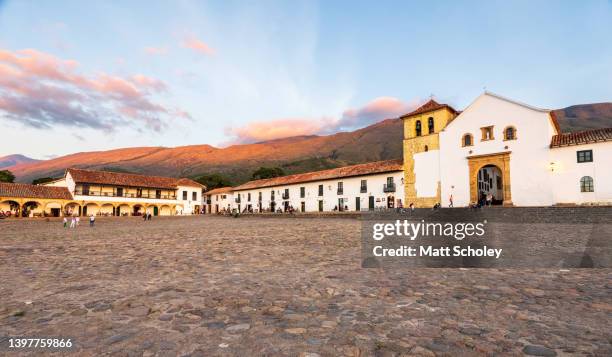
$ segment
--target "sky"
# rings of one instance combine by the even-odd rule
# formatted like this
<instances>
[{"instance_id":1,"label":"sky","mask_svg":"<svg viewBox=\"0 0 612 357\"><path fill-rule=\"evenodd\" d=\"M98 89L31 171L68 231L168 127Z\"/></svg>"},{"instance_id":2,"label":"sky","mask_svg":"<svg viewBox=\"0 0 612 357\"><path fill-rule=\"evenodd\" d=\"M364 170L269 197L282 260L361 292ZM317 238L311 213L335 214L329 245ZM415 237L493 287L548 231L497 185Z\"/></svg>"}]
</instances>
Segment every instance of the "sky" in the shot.
<instances>
[{"instance_id":1,"label":"sky","mask_svg":"<svg viewBox=\"0 0 612 357\"><path fill-rule=\"evenodd\" d=\"M405 113L432 97L462 110L485 89L542 108L560 108L575 104L609 102L612 98L612 0L572 1L287 1L54 1L0 0L0 156L19 153L41 160L77 152L139 146L236 145L296 135L321 135L350 130Z\"/></svg>"}]
</instances>

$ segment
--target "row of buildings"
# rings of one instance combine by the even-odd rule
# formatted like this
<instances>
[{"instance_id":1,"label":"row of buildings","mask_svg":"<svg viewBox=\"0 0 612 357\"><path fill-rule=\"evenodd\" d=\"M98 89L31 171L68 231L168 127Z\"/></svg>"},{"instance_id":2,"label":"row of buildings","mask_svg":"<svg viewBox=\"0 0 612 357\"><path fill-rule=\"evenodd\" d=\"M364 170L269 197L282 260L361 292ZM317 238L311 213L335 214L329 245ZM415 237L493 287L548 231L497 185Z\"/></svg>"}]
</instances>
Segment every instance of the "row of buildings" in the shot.
<instances>
[{"instance_id":1,"label":"row of buildings","mask_svg":"<svg viewBox=\"0 0 612 357\"><path fill-rule=\"evenodd\" d=\"M251 181L236 187L225 187L205 192L205 209L206 213L239 212L246 213L290 211L307 212L355 211L402 207L404 199L404 177L402 160L390 160L349 166L333 169L266 179Z\"/></svg>"},{"instance_id":2,"label":"row of buildings","mask_svg":"<svg viewBox=\"0 0 612 357\"><path fill-rule=\"evenodd\" d=\"M562 133L553 111L534 107L486 91L462 111L431 100L415 110L402 116L404 137L403 142L403 159L368 163L327 170L253 181L234 187L224 187L205 192L205 187L192 180L75 169L68 169L62 179L42 185L0 183L0 210L22 215L110 215L121 216L148 213L155 215L183 215L200 213L297 211L302 212L355 211L385 209L413 205L417 207L447 206L464 207L490 197L494 204L510 206L591 205L612 205L612 127L571 133Z\"/></svg>"}]
</instances>

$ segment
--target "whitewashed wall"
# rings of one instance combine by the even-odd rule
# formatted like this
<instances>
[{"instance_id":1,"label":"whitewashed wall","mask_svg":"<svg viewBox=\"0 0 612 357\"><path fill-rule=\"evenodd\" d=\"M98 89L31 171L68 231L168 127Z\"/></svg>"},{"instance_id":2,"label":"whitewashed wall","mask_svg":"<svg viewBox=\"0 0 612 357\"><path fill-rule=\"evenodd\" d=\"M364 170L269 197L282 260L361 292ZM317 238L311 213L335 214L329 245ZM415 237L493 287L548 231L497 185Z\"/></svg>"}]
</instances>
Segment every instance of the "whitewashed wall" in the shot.
<instances>
[{"instance_id":1,"label":"whitewashed wall","mask_svg":"<svg viewBox=\"0 0 612 357\"><path fill-rule=\"evenodd\" d=\"M608 204L612 203L612 142L594 143L593 144L556 148L551 149L551 160L554 164L551 170L552 183L554 188L554 202L560 204L568 203L587 204ZM594 192L581 192L580 187L580 179L584 176L589 176L593 178ZM593 150L593 162L578 163L576 152L580 150Z\"/></svg>"},{"instance_id":2,"label":"whitewashed wall","mask_svg":"<svg viewBox=\"0 0 612 357\"><path fill-rule=\"evenodd\" d=\"M177 202L183 206L178 208L178 214L187 215L193 214L197 214L200 212L195 212L197 206L202 207L202 190L200 187L178 186L176 193ZM183 192L187 192L187 199L183 201ZM196 199L193 201L193 193L197 194L196 195Z\"/></svg>"},{"instance_id":3,"label":"whitewashed wall","mask_svg":"<svg viewBox=\"0 0 612 357\"><path fill-rule=\"evenodd\" d=\"M65 187L67 187L70 193L74 196L75 188L76 188L76 184L72 177L71 177L70 173L67 173L65 177Z\"/></svg>"},{"instance_id":4,"label":"whitewashed wall","mask_svg":"<svg viewBox=\"0 0 612 357\"><path fill-rule=\"evenodd\" d=\"M485 93L478 98L440 133L440 159L442 190L442 202L444 206L448 205L448 197L453 194L455 206L467 206L470 202L469 172L467 156L511 152L510 157L511 192L514 205L521 206L544 206L554 204L553 191L551 184L549 141L555 132L548 112L531 108ZM494 125L494 140L481 142L481 127ZM516 140L504 141L503 130L508 126L513 126L517 129ZM474 146L462 147L462 136L467 133L472 133Z\"/></svg>"},{"instance_id":5,"label":"whitewashed wall","mask_svg":"<svg viewBox=\"0 0 612 357\"><path fill-rule=\"evenodd\" d=\"M234 197L232 192L226 192L228 193L223 193L208 195L205 194L205 196L210 196L211 204L210 203L211 209L211 213L217 213L221 211L225 208L227 211L228 207L231 210L234 206ZM204 203L205 205L205 200Z\"/></svg>"},{"instance_id":6,"label":"whitewashed wall","mask_svg":"<svg viewBox=\"0 0 612 357\"><path fill-rule=\"evenodd\" d=\"M414 155L415 185L417 197L435 197L437 194L438 183L440 180L440 157L439 159L440 151L438 150L429 150L431 151L418 153Z\"/></svg>"},{"instance_id":7,"label":"whitewashed wall","mask_svg":"<svg viewBox=\"0 0 612 357\"><path fill-rule=\"evenodd\" d=\"M46 186L63 187L67 187L66 177L61 179L55 180L50 182L39 184L42 185Z\"/></svg>"},{"instance_id":8,"label":"whitewashed wall","mask_svg":"<svg viewBox=\"0 0 612 357\"><path fill-rule=\"evenodd\" d=\"M323 200L323 211L328 212L339 206L339 199L343 199L343 205L347 206L349 211L356 211L356 198L359 197L361 210L367 210L369 197L373 195L376 208L387 207L389 197L393 196L397 207L397 199L404 200L403 171L394 172L312 182L238 191L234 191L231 207L237 209L238 205L234 200L240 193L240 209L243 210L250 204L254 210L258 210L258 194L262 191L262 205L264 209L269 208L271 203L271 192L275 190L275 198L276 208L283 208L283 202L287 201L297 211L301 211L301 203L305 202L305 212L317 212L319 208L319 201ZM393 177L396 191L391 193L383 193L383 185L387 183L387 177ZM367 193L360 193L361 180L367 180ZM343 182L343 195L337 195L338 182ZM285 189L289 189L289 199L285 201L282 197ZM305 187L305 198L300 198L300 187ZM323 197L318 195L319 185L323 185ZM250 192L251 200L247 200ZM213 196L213 207L215 202Z\"/></svg>"}]
</instances>

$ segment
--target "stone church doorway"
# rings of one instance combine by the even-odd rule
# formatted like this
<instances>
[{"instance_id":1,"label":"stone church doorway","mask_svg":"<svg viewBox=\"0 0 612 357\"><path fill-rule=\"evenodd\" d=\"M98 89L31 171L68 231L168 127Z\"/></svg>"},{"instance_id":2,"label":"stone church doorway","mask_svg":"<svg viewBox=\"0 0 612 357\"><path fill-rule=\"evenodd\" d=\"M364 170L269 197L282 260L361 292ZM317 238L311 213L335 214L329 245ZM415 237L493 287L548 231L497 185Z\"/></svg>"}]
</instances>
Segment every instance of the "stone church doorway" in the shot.
<instances>
[{"instance_id":1,"label":"stone church doorway","mask_svg":"<svg viewBox=\"0 0 612 357\"><path fill-rule=\"evenodd\" d=\"M470 178L470 199L472 203L476 203L484 196L490 193L493 197L493 203L507 206L512 205L510 178L510 152L503 153L480 155L468 157L468 161Z\"/></svg>"},{"instance_id":2,"label":"stone church doorway","mask_svg":"<svg viewBox=\"0 0 612 357\"><path fill-rule=\"evenodd\" d=\"M492 195L492 204L497 205L501 205L503 202L503 178L501 169L494 165L486 165L480 169L479 169L477 177L478 200L484 200L488 195Z\"/></svg>"}]
</instances>

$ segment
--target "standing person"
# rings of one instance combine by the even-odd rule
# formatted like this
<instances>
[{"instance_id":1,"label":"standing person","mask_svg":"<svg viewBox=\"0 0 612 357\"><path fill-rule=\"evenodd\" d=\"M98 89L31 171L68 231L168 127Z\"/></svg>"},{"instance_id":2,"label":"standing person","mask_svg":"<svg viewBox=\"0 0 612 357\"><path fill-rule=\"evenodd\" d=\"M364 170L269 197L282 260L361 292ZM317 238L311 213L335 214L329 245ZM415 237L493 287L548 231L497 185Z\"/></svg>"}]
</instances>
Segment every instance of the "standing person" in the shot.
<instances>
[{"instance_id":1,"label":"standing person","mask_svg":"<svg viewBox=\"0 0 612 357\"><path fill-rule=\"evenodd\" d=\"M95 216L92 214L91 214L89 219L89 223L90 227L94 227L95 220Z\"/></svg>"},{"instance_id":2,"label":"standing person","mask_svg":"<svg viewBox=\"0 0 612 357\"><path fill-rule=\"evenodd\" d=\"M78 216L77 215L75 219L76 223L77 228L78 227L80 223L80 217Z\"/></svg>"},{"instance_id":3,"label":"standing person","mask_svg":"<svg viewBox=\"0 0 612 357\"><path fill-rule=\"evenodd\" d=\"M63 227L66 228L67 228L67 224L68 222L66 217L64 215L63 220Z\"/></svg>"},{"instance_id":4,"label":"standing person","mask_svg":"<svg viewBox=\"0 0 612 357\"><path fill-rule=\"evenodd\" d=\"M490 206L492 205L493 196L491 192L487 193L486 197L487 205Z\"/></svg>"},{"instance_id":5,"label":"standing person","mask_svg":"<svg viewBox=\"0 0 612 357\"><path fill-rule=\"evenodd\" d=\"M455 207L453 205L453 196L454 195L450 194L449 201L449 208Z\"/></svg>"},{"instance_id":6,"label":"standing person","mask_svg":"<svg viewBox=\"0 0 612 357\"><path fill-rule=\"evenodd\" d=\"M76 226L76 220L74 216L71 219L70 228L75 228Z\"/></svg>"}]
</instances>

